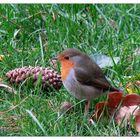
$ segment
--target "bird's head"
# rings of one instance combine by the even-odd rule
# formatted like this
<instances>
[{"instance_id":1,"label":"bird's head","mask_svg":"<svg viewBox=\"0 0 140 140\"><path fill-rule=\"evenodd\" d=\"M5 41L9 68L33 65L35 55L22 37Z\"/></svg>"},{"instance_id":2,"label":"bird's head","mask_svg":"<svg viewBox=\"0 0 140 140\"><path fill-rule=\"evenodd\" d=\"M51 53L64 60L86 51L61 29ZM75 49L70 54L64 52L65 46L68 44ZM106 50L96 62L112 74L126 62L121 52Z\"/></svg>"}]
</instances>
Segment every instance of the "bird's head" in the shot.
<instances>
[{"instance_id":1,"label":"bird's head","mask_svg":"<svg viewBox=\"0 0 140 140\"><path fill-rule=\"evenodd\" d=\"M81 56L79 55L83 54L78 50L74 48L71 48L67 49L58 55L58 59L60 62L61 63L65 62L74 61L79 57ZM75 60L75 58L76 58L76 59Z\"/></svg>"},{"instance_id":2,"label":"bird's head","mask_svg":"<svg viewBox=\"0 0 140 140\"><path fill-rule=\"evenodd\" d=\"M65 79L67 74L68 74L69 70L75 66L77 62L80 58L80 56L82 53L78 50L74 48L71 48L67 49L59 54L58 57L59 62L60 60L61 67L61 71L62 79Z\"/></svg>"}]
</instances>

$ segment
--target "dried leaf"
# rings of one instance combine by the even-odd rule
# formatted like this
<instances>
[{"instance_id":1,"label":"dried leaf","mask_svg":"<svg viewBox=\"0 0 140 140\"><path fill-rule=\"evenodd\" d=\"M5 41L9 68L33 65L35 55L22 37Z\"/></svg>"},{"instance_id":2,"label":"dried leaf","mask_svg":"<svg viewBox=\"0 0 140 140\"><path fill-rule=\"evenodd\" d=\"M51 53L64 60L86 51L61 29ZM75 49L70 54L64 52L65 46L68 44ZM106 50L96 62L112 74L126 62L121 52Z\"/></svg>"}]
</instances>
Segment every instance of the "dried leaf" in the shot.
<instances>
[{"instance_id":1,"label":"dried leaf","mask_svg":"<svg viewBox=\"0 0 140 140\"><path fill-rule=\"evenodd\" d=\"M109 118L114 114L114 116L115 121L117 124L121 124L123 121L123 125L125 123L129 124L131 119L131 117L135 118L136 125L136 129L139 133L140 131L140 111L139 107L140 103L140 96L136 94L132 94L124 96L122 92L112 92L108 94L108 101L106 102L100 102L96 104L96 106L95 111L90 120L94 120L95 117L97 121L103 112L104 111L104 107L106 107L108 111L110 116ZM102 117L106 117L106 113L105 115L102 115ZM116 109L120 109L118 111ZM113 111L117 111L117 112L114 113L115 112ZM117 108L119 107L121 108Z\"/></svg>"},{"instance_id":2,"label":"dried leaf","mask_svg":"<svg viewBox=\"0 0 140 140\"><path fill-rule=\"evenodd\" d=\"M92 118L98 120L101 116L103 112L104 111L104 113L103 116L106 116L107 115L107 112L106 112L105 108L107 106L107 102L100 102L96 104L95 109L96 111L95 111L95 114L92 116ZM104 110L105 110L105 111Z\"/></svg>"},{"instance_id":3,"label":"dried leaf","mask_svg":"<svg viewBox=\"0 0 140 140\"><path fill-rule=\"evenodd\" d=\"M134 81L133 83L129 82L126 86L126 89L129 94L138 92L140 89L140 81L136 80L138 81Z\"/></svg>"},{"instance_id":4,"label":"dried leaf","mask_svg":"<svg viewBox=\"0 0 140 140\"><path fill-rule=\"evenodd\" d=\"M90 55L91 59L92 59L102 68L107 67L111 67L115 64L113 63L117 64L120 60L120 57L114 57L112 58L106 55L102 54L94 54Z\"/></svg>"},{"instance_id":5,"label":"dried leaf","mask_svg":"<svg viewBox=\"0 0 140 140\"><path fill-rule=\"evenodd\" d=\"M127 92L130 94L133 93L132 89L131 88L127 88Z\"/></svg>"},{"instance_id":6,"label":"dried leaf","mask_svg":"<svg viewBox=\"0 0 140 140\"><path fill-rule=\"evenodd\" d=\"M129 94L131 95L126 95L123 100L122 102L122 106L128 106L126 107L131 106L139 105L140 103L140 96L136 94Z\"/></svg>"},{"instance_id":7,"label":"dried leaf","mask_svg":"<svg viewBox=\"0 0 140 140\"><path fill-rule=\"evenodd\" d=\"M112 115L117 108L118 106L121 102L123 98L123 96L122 92L116 92L118 91L114 92L110 92L108 95L108 106L110 114Z\"/></svg>"},{"instance_id":8,"label":"dried leaf","mask_svg":"<svg viewBox=\"0 0 140 140\"><path fill-rule=\"evenodd\" d=\"M132 105L134 106L125 106L121 107L117 113L115 115L115 122L120 125L122 121L124 124L126 121L129 125L131 117L131 116L135 116L135 115L139 108L137 105Z\"/></svg>"},{"instance_id":9,"label":"dried leaf","mask_svg":"<svg viewBox=\"0 0 140 140\"><path fill-rule=\"evenodd\" d=\"M0 61L3 61L4 55L0 55Z\"/></svg>"}]
</instances>

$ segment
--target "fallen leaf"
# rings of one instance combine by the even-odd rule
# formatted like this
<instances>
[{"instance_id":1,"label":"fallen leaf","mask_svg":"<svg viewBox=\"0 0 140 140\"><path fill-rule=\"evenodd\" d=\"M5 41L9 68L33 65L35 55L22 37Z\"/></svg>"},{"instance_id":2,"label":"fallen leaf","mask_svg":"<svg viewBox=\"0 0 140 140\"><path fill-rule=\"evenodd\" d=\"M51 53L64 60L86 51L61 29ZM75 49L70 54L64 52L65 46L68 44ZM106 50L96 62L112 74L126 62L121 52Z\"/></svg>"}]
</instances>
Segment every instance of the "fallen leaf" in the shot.
<instances>
[{"instance_id":1,"label":"fallen leaf","mask_svg":"<svg viewBox=\"0 0 140 140\"><path fill-rule=\"evenodd\" d=\"M108 99L105 103L104 101L97 103L95 107L95 111L90 119L90 122L94 121L94 119L99 120L100 118L101 117L103 118L106 117L106 109L109 112L109 116L108 119L114 117L115 122L120 125L121 123L124 124L125 123L130 124L130 122L131 118L135 119L136 129L139 133L140 131L140 107L139 109L140 101L140 96L136 94L130 94L125 96L124 97L122 92L112 92L108 94ZM104 108L105 106L106 108L105 113L104 111ZM102 116L101 115L103 112L104 112L104 113ZM121 125L123 126L125 125Z\"/></svg>"},{"instance_id":2,"label":"fallen leaf","mask_svg":"<svg viewBox=\"0 0 140 140\"><path fill-rule=\"evenodd\" d=\"M102 54L94 54L90 55L91 58L92 59L102 68L109 67L111 67L115 64L113 63L117 64L120 60L120 57L114 57L112 58L106 55Z\"/></svg>"},{"instance_id":3,"label":"fallen leaf","mask_svg":"<svg viewBox=\"0 0 140 140\"><path fill-rule=\"evenodd\" d=\"M3 61L4 55L0 55L0 61Z\"/></svg>"},{"instance_id":4,"label":"fallen leaf","mask_svg":"<svg viewBox=\"0 0 140 140\"><path fill-rule=\"evenodd\" d=\"M126 107L130 106L139 105L140 103L140 96L136 94L128 94L130 95L126 95L123 100L122 102L122 106L128 106Z\"/></svg>"},{"instance_id":5,"label":"fallen leaf","mask_svg":"<svg viewBox=\"0 0 140 140\"><path fill-rule=\"evenodd\" d=\"M129 94L138 92L140 89L140 81L136 80L137 81L132 82L134 83L130 82L126 85L126 89Z\"/></svg>"},{"instance_id":6,"label":"fallen leaf","mask_svg":"<svg viewBox=\"0 0 140 140\"><path fill-rule=\"evenodd\" d=\"M131 88L127 88L127 92L130 94L133 93L132 89Z\"/></svg>"},{"instance_id":7,"label":"fallen leaf","mask_svg":"<svg viewBox=\"0 0 140 140\"><path fill-rule=\"evenodd\" d=\"M115 117L115 121L119 126L122 122L123 123L127 122L129 125L131 117L131 116L135 116L136 113L139 109L140 108L136 105L132 105L134 106L125 106L121 107L117 113L116 113Z\"/></svg>"},{"instance_id":8,"label":"fallen leaf","mask_svg":"<svg viewBox=\"0 0 140 140\"><path fill-rule=\"evenodd\" d=\"M97 120L98 119L102 116L100 115L106 116L107 114L106 110L105 109L106 105L107 107L107 102L100 102L96 104L95 108L96 112L95 113L92 117L92 118ZM103 113L104 110L104 115Z\"/></svg>"},{"instance_id":9,"label":"fallen leaf","mask_svg":"<svg viewBox=\"0 0 140 140\"><path fill-rule=\"evenodd\" d=\"M113 115L115 110L116 110L119 105L121 102L123 98L123 96L122 92L119 92L115 91L117 92L112 92L108 94L108 106L110 114Z\"/></svg>"}]
</instances>

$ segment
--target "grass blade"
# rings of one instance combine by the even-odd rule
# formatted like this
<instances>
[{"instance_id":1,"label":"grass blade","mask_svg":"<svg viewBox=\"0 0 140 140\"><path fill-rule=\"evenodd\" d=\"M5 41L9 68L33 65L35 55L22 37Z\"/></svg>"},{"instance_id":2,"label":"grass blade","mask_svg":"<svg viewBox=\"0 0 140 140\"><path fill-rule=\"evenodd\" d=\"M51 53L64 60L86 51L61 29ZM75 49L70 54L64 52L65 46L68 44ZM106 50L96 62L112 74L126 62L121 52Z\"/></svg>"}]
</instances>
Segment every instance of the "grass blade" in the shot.
<instances>
[{"instance_id":1,"label":"grass blade","mask_svg":"<svg viewBox=\"0 0 140 140\"><path fill-rule=\"evenodd\" d=\"M32 118L36 123L45 135L46 135L45 129L44 129L38 120L33 114L30 110L26 110L26 111Z\"/></svg>"}]
</instances>

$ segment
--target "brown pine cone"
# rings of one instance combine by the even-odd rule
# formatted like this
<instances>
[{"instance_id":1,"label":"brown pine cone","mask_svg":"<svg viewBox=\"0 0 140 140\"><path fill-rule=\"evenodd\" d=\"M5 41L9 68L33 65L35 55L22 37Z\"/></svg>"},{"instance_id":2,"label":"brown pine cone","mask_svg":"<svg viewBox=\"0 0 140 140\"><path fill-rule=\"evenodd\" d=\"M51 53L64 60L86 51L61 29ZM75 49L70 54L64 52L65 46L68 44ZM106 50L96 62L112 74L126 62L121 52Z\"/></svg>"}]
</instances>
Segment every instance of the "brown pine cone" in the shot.
<instances>
[{"instance_id":1,"label":"brown pine cone","mask_svg":"<svg viewBox=\"0 0 140 140\"><path fill-rule=\"evenodd\" d=\"M51 87L55 88L56 89L60 89L60 88L62 85L62 83L60 75L54 70L49 68L45 68L37 66L38 67L34 67L28 66L30 67L24 66L26 67L18 68L17 68L6 73L6 75L8 79L10 82L19 85L17 84L21 83L28 78L31 78L33 81L33 83L36 83L38 79L42 81L41 82L43 89L47 90L51 89Z\"/></svg>"}]
</instances>

